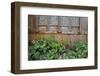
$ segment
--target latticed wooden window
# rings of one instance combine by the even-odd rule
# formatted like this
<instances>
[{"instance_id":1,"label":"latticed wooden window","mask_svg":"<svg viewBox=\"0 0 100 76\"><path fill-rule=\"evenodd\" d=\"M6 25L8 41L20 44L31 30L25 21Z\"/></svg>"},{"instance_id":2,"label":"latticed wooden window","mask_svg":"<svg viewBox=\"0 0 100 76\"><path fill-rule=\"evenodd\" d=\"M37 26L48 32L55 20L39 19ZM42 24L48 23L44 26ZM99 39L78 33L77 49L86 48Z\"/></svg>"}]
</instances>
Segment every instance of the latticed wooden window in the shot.
<instances>
[{"instance_id":1,"label":"latticed wooden window","mask_svg":"<svg viewBox=\"0 0 100 76\"><path fill-rule=\"evenodd\" d=\"M57 33L58 29L57 26L58 28L58 16L49 16L48 27L47 32L50 33Z\"/></svg>"},{"instance_id":2,"label":"latticed wooden window","mask_svg":"<svg viewBox=\"0 0 100 76\"><path fill-rule=\"evenodd\" d=\"M36 16L36 26L38 26L37 30L38 28L38 32L43 33L45 33L47 30L48 20L48 16Z\"/></svg>"},{"instance_id":3,"label":"latticed wooden window","mask_svg":"<svg viewBox=\"0 0 100 76\"><path fill-rule=\"evenodd\" d=\"M37 20L36 18L37 22L38 30L40 33L57 33L58 29L57 26L58 28L58 16L37 16Z\"/></svg>"},{"instance_id":4,"label":"latticed wooden window","mask_svg":"<svg viewBox=\"0 0 100 76\"><path fill-rule=\"evenodd\" d=\"M40 33L44 33L42 32L47 33L55 33L59 32L64 33L79 33L79 17L69 17L55 16L38 16L38 17L37 21L38 19L37 23L38 21L37 26L38 24L39 28Z\"/></svg>"}]
</instances>

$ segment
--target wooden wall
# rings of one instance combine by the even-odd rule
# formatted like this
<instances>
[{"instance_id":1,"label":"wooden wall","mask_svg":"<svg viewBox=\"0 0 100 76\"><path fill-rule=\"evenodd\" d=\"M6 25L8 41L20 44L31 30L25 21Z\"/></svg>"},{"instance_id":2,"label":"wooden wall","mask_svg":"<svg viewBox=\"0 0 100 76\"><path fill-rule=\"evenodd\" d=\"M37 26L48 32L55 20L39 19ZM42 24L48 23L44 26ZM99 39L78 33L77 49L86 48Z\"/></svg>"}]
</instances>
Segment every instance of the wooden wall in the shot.
<instances>
[{"instance_id":1,"label":"wooden wall","mask_svg":"<svg viewBox=\"0 0 100 76\"><path fill-rule=\"evenodd\" d=\"M39 29L36 25L37 20L36 22L36 16L32 15L32 17L30 14L28 20L29 20L28 23L28 27L29 31L28 36L29 41L31 41L40 37L52 36L56 39L58 40L62 40L73 41L71 42L76 41L82 40L80 41L85 40L86 42L87 38L88 26L88 18L82 17L80 19L80 23L79 21L80 25L80 34L68 34L56 33L52 34L48 33L50 34L44 33L45 34L39 33L34 33L34 30L36 32L37 27Z\"/></svg>"}]
</instances>

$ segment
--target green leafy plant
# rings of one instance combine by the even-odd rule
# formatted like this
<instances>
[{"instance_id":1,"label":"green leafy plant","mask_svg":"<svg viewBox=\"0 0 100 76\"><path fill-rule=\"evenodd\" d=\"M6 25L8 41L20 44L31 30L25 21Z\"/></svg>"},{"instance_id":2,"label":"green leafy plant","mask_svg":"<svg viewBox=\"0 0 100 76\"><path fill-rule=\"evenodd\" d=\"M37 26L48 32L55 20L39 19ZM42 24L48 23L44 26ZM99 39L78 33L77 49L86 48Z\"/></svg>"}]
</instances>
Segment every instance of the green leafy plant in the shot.
<instances>
[{"instance_id":1,"label":"green leafy plant","mask_svg":"<svg viewBox=\"0 0 100 76\"><path fill-rule=\"evenodd\" d=\"M46 38L48 39L42 39L34 41L32 41L31 45L29 47L29 60L39 60L44 59L42 60L50 59L48 60L53 59L57 59L59 57L60 53L64 52L65 50L64 46L63 45L59 43L55 40L51 38Z\"/></svg>"},{"instance_id":2,"label":"green leafy plant","mask_svg":"<svg viewBox=\"0 0 100 76\"><path fill-rule=\"evenodd\" d=\"M42 38L37 40L33 40L29 46L28 50L29 50L28 54L29 60L45 60L60 59L68 59L83 58L87 58L88 54L87 47L87 43L86 42L76 41L78 42L73 42L73 43L70 47L70 44L66 44L66 45L63 43L59 41L58 41L52 37L48 37L46 38Z\"/></svg>"},{"instance_id":3,"label":"green leafy plant","mask_svg":"<svg viewBox=\"0 0 100 76\"><path fill-rule=\"evenodd\" d=\"M70 47L72 48L66 48L66 50L62 55L60 58L63 59L74 59L83 58L87 58L88 55L87 44L86 42L76 41L78 42L74 42L73 44L74 45Z\"/></svg>"}]
</instances>

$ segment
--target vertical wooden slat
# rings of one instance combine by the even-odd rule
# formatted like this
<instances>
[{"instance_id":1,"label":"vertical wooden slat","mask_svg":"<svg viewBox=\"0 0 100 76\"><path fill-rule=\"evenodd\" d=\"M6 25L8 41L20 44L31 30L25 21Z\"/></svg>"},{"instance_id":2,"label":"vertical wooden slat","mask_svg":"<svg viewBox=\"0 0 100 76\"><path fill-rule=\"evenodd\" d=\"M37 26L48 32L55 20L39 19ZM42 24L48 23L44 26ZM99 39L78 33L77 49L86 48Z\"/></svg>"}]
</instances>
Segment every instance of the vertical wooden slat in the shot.
<instances>
[{"instance_id":1,"label":"vertical wooden slat","mask_svg":"<svg viewBox=\"0 0 100 76\"><path fill-rule=\"evenodd\" d=\"M58 16L58 33L61 33L61 26L60 28L61 24L61 18L62 17Z\"/></svg>"},{"instance_id":2,"label":"vertical wooden slat","mask_svg":"<svg viewBox=\"0 0 100 76\"><path fill-rule=\"evenodd\" d=\"M46 24L47 28L46 30L47 32L50 31L49 29L50 27L49 28L50 24L50 16L47 16L47 26Z\"/></svg>"},{"instance_id":3,"label":"vertical wooden slat","mask_svg":"<svg viewBox=\"0 0 100 76\"><path fill-rule=\"evenodd\" d=\"M81 27L80 28L81 34L87 34L88 32L88 18L86 17L81 17L80 20L80 25Z\"/></svg>"},{"instance_id":4,"label":"vertical wooden slat","mask_svg":"<svg viewBox=\"0 0 100 76\"><path fill-rule=\"evenodd\" d=\"M36 32L39 32L39 16L37 14L36 19Z\"/></svg>"},{"instance_id":5,"label":"vertical wooden slat","mask_svg":"<svg viewBox=\"0 0 100 76\"><path fill-rule=\"evenodd\" d=\"M36 24L36 16L33 15L29 15L28 18L28 25L29 33L32 33L36 32L36 27L37 29Z\"/></svg>"}]
</instances>

